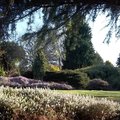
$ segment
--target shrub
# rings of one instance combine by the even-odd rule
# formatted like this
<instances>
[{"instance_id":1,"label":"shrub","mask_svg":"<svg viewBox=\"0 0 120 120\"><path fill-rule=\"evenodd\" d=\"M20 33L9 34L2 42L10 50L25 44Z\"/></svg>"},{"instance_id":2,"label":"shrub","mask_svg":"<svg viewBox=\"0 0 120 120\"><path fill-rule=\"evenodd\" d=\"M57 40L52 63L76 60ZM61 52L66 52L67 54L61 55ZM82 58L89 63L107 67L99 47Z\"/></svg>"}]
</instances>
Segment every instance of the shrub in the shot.
<instances>
[{"instance_id":1,"label":"shrub","mask_svg":"<svg viewBox=\"0 0 120 120\"><path fill-rule=\"evenodd\" d=\"M114 117L114 112L111 112L111 108L105 104L99 103L95 104L93 104L88 107L87 105L84 109L83 107L83 109L79 108L78 109L76 112L76 114L74 118L74 120L119 120L118 117L119 119L118 115L116 118L116 114Z\"/></svg>"},{"instance_id":2,"label":"shrub","mask_svg":"<svg viewBox=\"0 0 120 120\"><path fill-rule=\"evenodd\" d=\"M98 78L105 79L105 80L109 78L107 77L110 77L114 75L115 77L115 75L119 75L119 73L116 68L113 67L108 65L97 65L95 66L90 67L87 69L83 69L82 71L86 72L91 79Z\"/></svg>"},{"instance_id":3,"label":"shrub","mask_svg":"<svg viewBox=\"0 0 120 120\"><path fill-rule=\"evenodd\" d=\"M12 69L6 72L6 76L13 77L19 76L20 74L18 70L16 69Z\"/></svg>"},{"instance_id":4,"label":"shrub","mask_svg":"<svg viewBox=\"0 0 120 120\"><path fill-rule=\"evenodd\" d=\"M0 86L8 83L9 81L7 77L0 76Z\"/></svg>"},{"instance_id":5,"label":"shrub","mask_svg":"<svg viewBox=\"0 0 120 120\"><path fill-rule=\"evenodd\" d=\"M49 70L51 72L56 72L61 71L60 67L59 66L50 64L49 67L50 65Z\"/></svg>"},{"instance_id":6,"label":"shrub","mask_svg":"<svg viewBox=\"0 0 120 120\"><path fill-rule=\"evenodd\" d=\"M25 71L21 73L21 75L27 78L29 78L33 79L33 74L32 70L27 70L29 71Z\"/></svg>"},{"instance_id":7,"label":"shrub","mask_svg":"<svg viewBox=\"0 0 120 120\"><path fill-rule=\"evenodd\" d=\"M50 88L48 89L59 90L71 90L74 88L71 86L66 84L62 84L51 82L52 83L44 82L39 82L41 83L36 83L28 84L24 87L37 88L42 88L47 89Z\"/></svg>"},{"instance_id":8,"label":"shrub","mask_svg":"<svg viewBox=\"0 0 120 120\"><path fill-rule=\"evenodd\" d=\"M110 86L108 82L100 79L94 79L92 80L88 83L87 89L88 88L90 90L110 90Z\"/></svg>"},{"instance_id":9,"label":"shrub","mask_svg":"<svg viewBox=\"0 0 120 120\"><path fill-rule=\"evenodd\" d=\"M13 118L14 116L14 120L44 120L43 117L46 120L119 120L120 114L120 104L116 102L110 101L106 99L100 99L88 96L84 96L68 94L62 94L55 91L53 91L46 89L16 89L0 87L0 100L3 100L3 102L5 105L6 106L8 102L14 112ZM9 111L6 116L6 109L6 108L1 112L1 116L2 116L6 117L10 112ZM0 119L3 120L11 120L9 119ZM12 114L12 112L11 111L10 118Z\"/></svg>"},{"instance_id":10,"label":"shrub","mask_svg":"<svg viewBox=\"0 0 120 120\"><path fill-rule=\"evenodd\" d=\"M81 71L87 73L87 74L90 78L91 79L100 78L106 81L111 85L113 89L118 89L118 83L120 83L120 79L118 78L120 78L120 74L119 70L115 67L111 65L107 64L102 64L104 65L98 65L89 67L85 69L85 68L80 70L80 69L76 71ZM119 87L120 89L120 86Z\"/></svg>"},{"instance_id":11,"label":"shrub","mask_svg":"<svg viewBox=\"0 0 120 120\"><path fill-rule=\"evenodd\" d=\"M45 77L44 78L45 81L52 81L60 83L66 83L72 86L76 89L81 89L85 88L89 80L89 79L86 73L78 72L71 70L63 70L65 71L57 72L47 72Z\"/></svg>"},{"instance_id":12,"label":"shrub","mask_svg":"<svg viewBox=\"0 0 120 120\"><path fill-rule=\"evenodd\" d=\"M112 84L112 88L113 86L114 90L120 90L120 74L119 76L115 76L113 79Z\"/></svg>"},{"instance_id":13,"label":"shrub","mask_svg":"<svg viewBox=\"0 0 120 120\"><path fill-rule=\"evenodd\" d=\"M17 88L21 88L19 87L24 88L28 87L31 88L46 88L53 89L62 90L60 89L65 90L70 90L74 88L70 85L64 84L63 84L52 82L44 82L39 80L38 82L38 80L30 79L26 78L22 76L17 76L19 77L0 77L0 86L3 85L3 86L7 86L15 88L16 87Z\"/></svg>"},{"instance_id":14,"label":"shrub","mask_svg":"<svg viewBox=\"0 0 120 120\"><path fill-rule=\"evenodd\" d=\"M11 120L11 119L13 115L13 110L10 105L3 100L0 100L0 120Z\"/></svg>"},{"instance_id":15,"label":"shrub","mask_svg":"<svg viewBox=\"0 0 120 120\"><path fill-rule=\"evenodd\" d=\"M0 66L0 76L5 76L5 71L4 71L3 67Z\"/></svg>"},{"instance_id":16,"label":"shrub","mask_svg":"<svg viewBox=\"0 0 120 120\"><path fill-rule=\"evenodd\" d=\"M34 114L30 114L26 112L16 111L14 112L16 112L13 117L13 120L49 120L45 117L47 116L42 116Z\"/></svg>"}]
</instances>

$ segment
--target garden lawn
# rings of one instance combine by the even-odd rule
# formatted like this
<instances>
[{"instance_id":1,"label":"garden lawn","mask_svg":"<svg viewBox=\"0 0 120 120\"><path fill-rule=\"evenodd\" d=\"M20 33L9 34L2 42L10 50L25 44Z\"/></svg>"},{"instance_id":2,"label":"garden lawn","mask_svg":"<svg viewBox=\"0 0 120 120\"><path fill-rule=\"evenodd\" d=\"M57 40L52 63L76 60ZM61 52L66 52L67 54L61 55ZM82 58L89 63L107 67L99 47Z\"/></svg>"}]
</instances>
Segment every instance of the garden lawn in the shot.
<instances>
[{"instance_id":1,"label":"garden lawn","mask_svg":"<svg viewBox=\"0 0 120 120\"><path fill-rule=\"evenodd\" d=\"M59 90L58 92L62 93L73 94L87 95L93 96L96 97L103 97L113 100L120 102L120 91L108 91L94 90Z\"/></svg>"}]
</instances>

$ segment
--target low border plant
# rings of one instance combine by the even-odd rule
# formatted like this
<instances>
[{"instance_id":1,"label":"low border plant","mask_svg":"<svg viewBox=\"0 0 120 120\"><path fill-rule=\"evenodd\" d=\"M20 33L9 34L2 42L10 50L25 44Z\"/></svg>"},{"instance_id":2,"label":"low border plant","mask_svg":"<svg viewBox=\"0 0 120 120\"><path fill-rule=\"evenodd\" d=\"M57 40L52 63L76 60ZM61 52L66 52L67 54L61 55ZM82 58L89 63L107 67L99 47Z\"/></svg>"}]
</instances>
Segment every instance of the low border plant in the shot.
<instances>
[{"instance_id":1,"label":"low border plant","mask_svg":"<svg viewBox=\"0 0 120 120\"><path fill-rule=\"evenodd\" d=\"M14 118L14 120L42 120L46 119L44 120L119 120L120 114L119 115L120 108L120 104L116 102L111 101L104 98L100 99L101 98L95 98L90 96L86 96L76 95L66 94L58 93L57 91L46 89L37 89L39 88L33 89L29 89L31 88L24 89L20 88L20 89L15 88L15 89L8 87L0 87L0 101L2 101L8 105L9 103L10 109L14 112L12 113L11 113ZM25 118L29 115L28 119ZM44 119L40 118L40 117L44 117ZM3 120L5 119L0 119Z\"/></svg>"}]
</instances>

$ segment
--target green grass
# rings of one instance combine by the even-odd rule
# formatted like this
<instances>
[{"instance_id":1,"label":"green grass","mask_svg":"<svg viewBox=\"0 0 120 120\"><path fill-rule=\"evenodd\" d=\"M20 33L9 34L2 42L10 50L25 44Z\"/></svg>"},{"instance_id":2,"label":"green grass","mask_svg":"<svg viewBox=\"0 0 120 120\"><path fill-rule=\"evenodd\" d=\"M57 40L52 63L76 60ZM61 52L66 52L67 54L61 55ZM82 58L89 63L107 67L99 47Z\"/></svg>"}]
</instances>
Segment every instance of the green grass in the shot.
<instances>
[{"instance_id":1,"label":"green grass","mask_svg":"<svg viewBox=\"0 0 120 120\"><path fill-rule=\"evenodd\" d=\"M64 93L67 94L65 93L70 94L75 94L86 95L90 95L96 97L103 97L116 101L120 102L120 91L104 91L98 90L100 91L94 90L59 90L58 92Z\"/></svg>"}]
</instances>

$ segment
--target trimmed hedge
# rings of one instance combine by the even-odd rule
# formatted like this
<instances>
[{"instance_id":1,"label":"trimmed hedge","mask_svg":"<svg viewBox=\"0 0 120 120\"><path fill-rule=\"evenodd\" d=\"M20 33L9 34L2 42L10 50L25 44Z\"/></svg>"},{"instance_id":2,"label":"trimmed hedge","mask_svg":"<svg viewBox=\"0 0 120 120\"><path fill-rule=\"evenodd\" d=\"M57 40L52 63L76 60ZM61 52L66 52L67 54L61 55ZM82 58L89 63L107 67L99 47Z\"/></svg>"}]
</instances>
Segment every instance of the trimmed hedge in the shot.
<instances>
[{"instance_id":1,"label":"trimmed hedge","mask_svg":"<svg viewBox=\"0 0 120 120\"><path fill-rule=\"evenodd\" d=\"M120 90L120 73L118 69L118 68L115 67L110 65L105 64L101 65L98 65L89 67L76 70L77 71L88 73L86 74L88 75L90 79L98 79L96 78L100 79L99 78L104 80L108 82L112 87L112 88L116 90Z\"/></svg>"},{"instance_id":2,"label":"trimmed hedge","mask_svg":"<svg viewBox=\"0 0 120 120\"><path fill-rule=\"evenodd\" d=\"M48 82L52 81L60 83L64 83L68 84L72 86L76 89L81 89L86 88L87 85L89 81L89 78L86 73L73 71L74 70L63 70L65 71L57 72L46 72L46 76L42 79L45 81L50 81Z\"/></svg>"}]
</instances>

